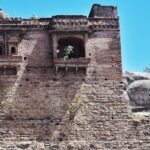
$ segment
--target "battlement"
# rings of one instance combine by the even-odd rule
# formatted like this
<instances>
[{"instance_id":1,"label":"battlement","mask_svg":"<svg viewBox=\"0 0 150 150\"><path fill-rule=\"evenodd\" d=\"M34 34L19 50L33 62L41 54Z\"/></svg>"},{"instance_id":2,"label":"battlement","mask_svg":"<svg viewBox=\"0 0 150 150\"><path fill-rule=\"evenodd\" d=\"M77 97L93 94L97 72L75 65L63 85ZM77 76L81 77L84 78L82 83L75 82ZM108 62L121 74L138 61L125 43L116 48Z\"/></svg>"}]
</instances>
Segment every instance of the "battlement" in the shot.
<instances>
[{"instance_id":1,"label":"battlement","mask_svg":"<svg viewBox=\"0 0 150 150\"><path fill-rule=\"evenodd\" d=\"M16 30L21 29L19 30L34 29L36 28L41 29L46 29L60 31L72 31L85 31L98 30L112 30L116 29L115 30L119 29L119 22L117 14L117 7L111 6L103 6L99 4L94 4L92 7L92 8L88 17L87 16L79 15L59 15L53 16L50 18L44 18L32 17L29 19L14 18L8 17L3 17L7 15L2 11L2 12L0 20L0 29L6 30L10 30L12 29Z\"/></svg>"},{"instance_id":2,"label":"battlement","mask_svg":"<svg viewBox=\"0 0 150 150\"><path fill-rule=\"evenodd\" d=\"M117 7L111 6L103 6L99 4L94 4L92 7L92 8L90 12L89 17L98 18L117 18L118 17L117 14Z\"/></svg>"}]
</instances>

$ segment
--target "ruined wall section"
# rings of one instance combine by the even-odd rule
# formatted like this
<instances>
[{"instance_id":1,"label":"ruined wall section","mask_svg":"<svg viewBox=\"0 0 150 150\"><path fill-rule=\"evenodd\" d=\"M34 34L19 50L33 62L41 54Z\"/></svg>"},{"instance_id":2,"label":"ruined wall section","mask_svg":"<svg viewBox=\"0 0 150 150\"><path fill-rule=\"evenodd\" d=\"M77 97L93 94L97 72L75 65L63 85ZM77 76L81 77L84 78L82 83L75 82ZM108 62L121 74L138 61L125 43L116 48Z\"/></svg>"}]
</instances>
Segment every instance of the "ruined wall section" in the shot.
<instances>
[{"instance_id":1,"label":"ruined wall section","mask_svg":"<svg viewBox=\"0 0 150 150\"><path fill-rule=\"evenodd\" d=\"M74 26L73 30L77 30L80 25L88 27L86 30L86 38L85 42L86 54L86 58L91 58L87 68L86 73L81 69L76 73L74 69L70 69L68 72L61 68L56 75L53 59L53 44L56 45L56 43L52 43L52 33L45 29L45 26L34 26L34 21L30 27L25 20L23 24L22 29L26 28L20 42L18 51L22 58L22 62L19 63L20 68L16 76L5 76L1 77L1 108L0 115L1 119L0 126L0 149L37 149L37 146L39 149L56 150L69 150L73 149L77 150L86 149L98 149L103 150L107 149L120 150L130 149L130 144L127 139L135 140L138 144L139 142L133 134L131 121L128 116L128 104L122 97L123 91L121 59L120 35L118 17L112 18L94 19L82 17L78 19L74 18L72 22ZM65 18L56 17L54 21L54 25L49 29L56 29L52 27L62 27L63 31L59 32L59 34L68 34L66 30L71 28L71 18L67 19L63 16ZM69 35L74 33L80 34L79 29L78 32L72 31ZM88 39L87 36L87 30L88 28ZM126 133L130 131L131 134Z\"/></svg>"},{"instance_id":2,"label":"ruined wall section","mask_svg":"<svg viewBox=\"0 0 150 150\"><path fill-rule=\"evenodd\" d=\"M35 141L40 142L45 149L56 149L63 150L71 147L74 149L90 149L94 148L101 149L106 149L110 148L114 149L123 148L124 142L124 128L121 126L125 125L126 111L126 106L121 96L123 87L121 80L121 73L120 48L113 49L111 46L117 39L119 44L119 31L100 31L89 34L89 38L86 44L86 54L92 59L87 70L87 76L81 71L76 75L74 71L71 71L67 73L61 69L56 77L55 70L52 65L52 58L51 51L50 37L46 31L29 31L25 33L19 45L19 53L23 58L23 63L20 64L20 69L17 76L13 78L7 77L4 82L7 100L9 100L8 104L4 106L5 115L2 121L1 128L4 135L1 136L2 144L1 143L2 148L20 148L23 144L28 147L32 147ZM7 139L13 139L12 143L8 142L6 144Z\"/></svg>"}]
</instances>

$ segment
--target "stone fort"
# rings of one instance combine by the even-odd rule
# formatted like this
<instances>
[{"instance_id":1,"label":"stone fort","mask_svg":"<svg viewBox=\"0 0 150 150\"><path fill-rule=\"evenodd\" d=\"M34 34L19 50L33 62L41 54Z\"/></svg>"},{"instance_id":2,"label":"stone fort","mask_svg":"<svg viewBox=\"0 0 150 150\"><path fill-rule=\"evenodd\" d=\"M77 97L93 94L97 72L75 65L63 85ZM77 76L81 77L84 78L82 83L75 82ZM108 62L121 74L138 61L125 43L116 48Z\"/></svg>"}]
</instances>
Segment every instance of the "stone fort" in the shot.
<instances>
[{"instance_id":1,"label":"stone fort","mask_svg":"<svg viewBox=\"0 0 150 150\"><path fill-rule=\"evenodd\" d=\"M98 4L94 4L88 16L76 15L59 15L48 18L39 18L33 17L29 19L11 18L0 9L0 150L20 150L24 149L29 150L150 150L150 124L149 119L138 120L133 114L129 114L129 109L130 103L123 98L124 86L122 77L121 51L119 18L117 14L117 8L113 6L103 6ZM64 50L71 45L73 49L68 59L64 59Z\"/></svg>"}]
</instances>

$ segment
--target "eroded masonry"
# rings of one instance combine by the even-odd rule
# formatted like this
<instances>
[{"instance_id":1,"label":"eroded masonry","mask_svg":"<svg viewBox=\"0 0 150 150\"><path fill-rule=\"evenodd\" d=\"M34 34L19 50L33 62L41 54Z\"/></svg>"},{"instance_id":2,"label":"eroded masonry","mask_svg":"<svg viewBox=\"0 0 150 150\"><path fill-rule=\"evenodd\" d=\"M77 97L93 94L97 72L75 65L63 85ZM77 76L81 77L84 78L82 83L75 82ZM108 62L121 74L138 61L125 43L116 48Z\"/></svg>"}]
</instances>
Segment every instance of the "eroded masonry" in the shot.
<instances>
[{"instance_id":1,"label":"eroded masonry","mask_svg":"<svg viewBox=\"0 0 150 150\"><path fill-rule=\"evenodd\" d=\"M94 4L88 17L73 15L64 15L54 16L50 18L38 18L34 17L30 19L10 18L0 9L0 104L0 149L5 150L18 150L22 149L33 150L90 150L94 149L103 150L148 150L150 146L148 142L149 134L149 119L144 122L134 119L134 115L129 116L129 102L122 98L124 87L122 81L121 50L120 39L119 18L117 14L117 8L112 6L102 6L98 4Z\"/></svg>"}]
</instances>

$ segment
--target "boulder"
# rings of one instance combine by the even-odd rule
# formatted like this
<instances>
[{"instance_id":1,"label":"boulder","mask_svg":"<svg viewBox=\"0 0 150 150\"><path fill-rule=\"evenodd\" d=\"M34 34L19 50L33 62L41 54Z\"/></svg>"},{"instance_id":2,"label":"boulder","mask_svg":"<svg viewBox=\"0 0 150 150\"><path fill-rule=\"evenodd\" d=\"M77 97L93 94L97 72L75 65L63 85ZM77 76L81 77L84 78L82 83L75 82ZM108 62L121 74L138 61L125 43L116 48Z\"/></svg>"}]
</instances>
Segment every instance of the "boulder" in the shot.
<instances>
[{"instance_id":1,"label":"boulder","mask_svg":"<svg viewBox=\"0 0 150 150\"><path fill-rule=\"evenodd\" d=\"M132 83L135 81L140 80L150 80L150 74L146 73L136 73L138 72L134 73L125 72L123 76L124 82L126 87L127 87Z\"/></svg>"},{"instance_id":2,"label":"boulder","mask_svg":"<svg viewBox=\"0 0 150 150\"><path fill-rule=\"evenodd\" d=\"M150 110L150 74L144 73L132 73L126 72L124 75L125 91L126 89L125 94L126 95L125 99L130 101L131 106L135 109L135 108L139 108L135 110L139 110L137 111L142 110Z\"/></svg>"},{"instance_id":3,"label":"boulder","mask_svg":"<svg viewBox=\"0 0 150 150\"><path fill-rule=\"evenodd\" d=\"M150 108L150 80L139 80L135 81L131 84L129 86L127 90L127 93L129 97L131 105L135 107L143 107Z\"/></svg>"}]
</instances>

